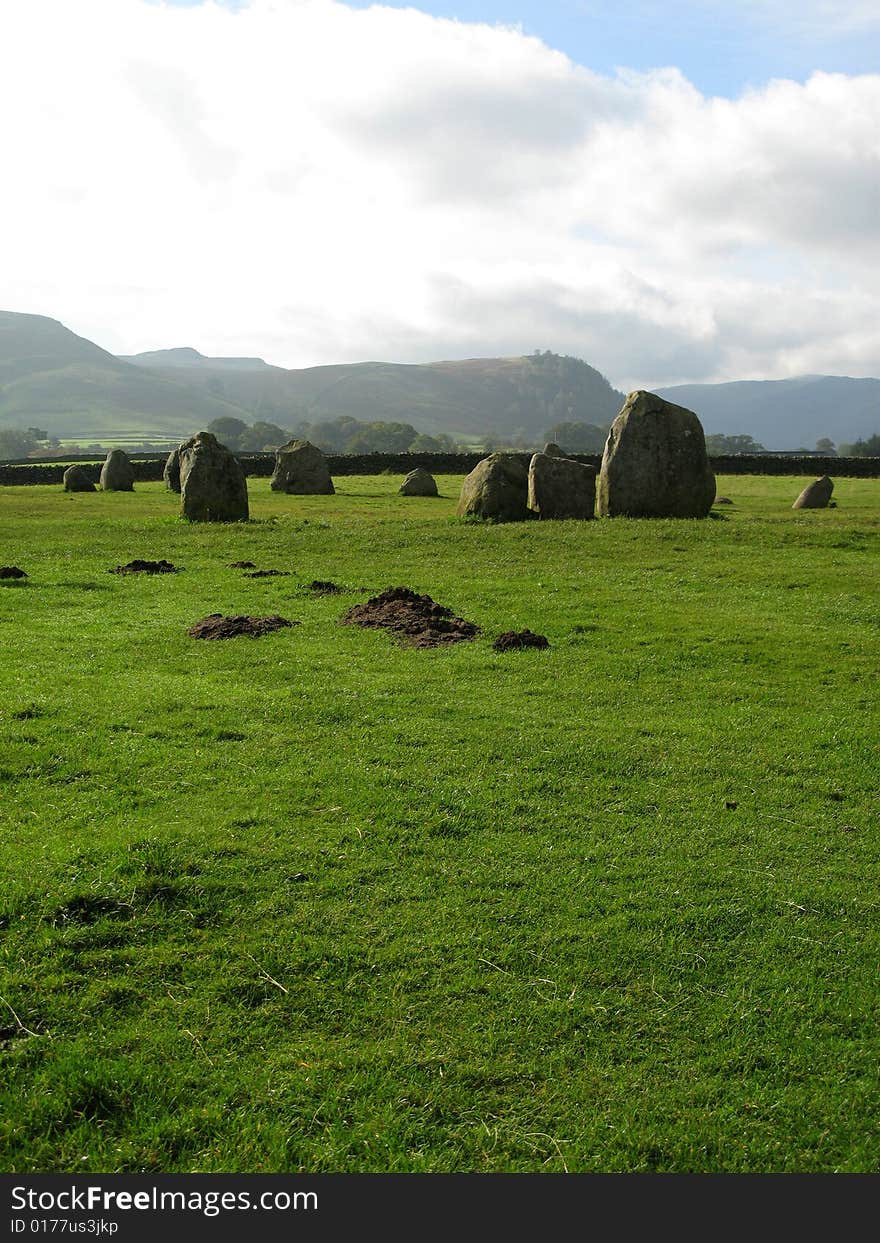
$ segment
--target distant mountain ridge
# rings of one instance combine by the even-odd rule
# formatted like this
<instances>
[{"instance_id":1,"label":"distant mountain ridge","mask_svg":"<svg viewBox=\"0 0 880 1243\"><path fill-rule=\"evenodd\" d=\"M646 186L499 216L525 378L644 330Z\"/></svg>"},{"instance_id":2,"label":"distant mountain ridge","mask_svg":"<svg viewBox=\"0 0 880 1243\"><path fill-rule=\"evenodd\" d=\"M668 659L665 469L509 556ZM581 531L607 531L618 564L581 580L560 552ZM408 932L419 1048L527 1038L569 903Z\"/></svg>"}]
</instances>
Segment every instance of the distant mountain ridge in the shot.
<instances>
[{"instance_id":1,"label":"distant mountain ridge","mask_svg":"<svg viewBox=\"0 0 880 1243\"><path fill-rule=\"evenodd\" d=\"M285 428L348 417L363 421L401 421L429 434L445 433L459 440L482 438L537 443L552 425L571 421L607 426L618 412L626 396L585 361L544 351L521 357L454 360L420 364L364 362L295 369L280 368L255 357L209 357L188 346L117 357L48 317L0 310L0 427L41 426L60 439L105 440L117 435L183 438L221 417L270 422ZM880 433L880 379L818 375L785 380L676 385L654 389L660 396L697 412L706 433L747 434L770 449L813 448L820 436L847 443Z\"/></svg>"},{"instance_id":2,"label":"distant mountain ridge","mask_svg":"<svg viewBox=\"0 0 880 1243\"><path fill-rule=\"evenodd\" d=\"M43 316L0 311L0 427L42 426L58 437L83 436L98 440L102 433L142 432L144 439L155 436L183 437L218 417L240 414L239 410L203 389L193 389L182 395L180 387L163 376L126 363L85 338L77 336L57 321Z\"/></svg>"},{"instance_id":3,"label":"distant mountain ridge","mask_svg":"<svg viewBox=\"0 0 880 1243\"><path fill-rule=\"evenodd\" d=\"M99 440L102 434L129 432L149 439L151 434L189 435L221 416L274 423L283 428L347 417L363 421L404 421L429 434L446 433L457 439L484 437L537 439L553 423L568 419L600 424L611 422L625 396L585 362L545 352L519 358L475 359L424 364L354 363L291 370L276 367L256 358L211 358L188 346L117 358L47 317L0 311L0 427L41 426L60 439Z\"/></svg>"},{"instance_id":4,"label":"distant mountain ridge","mask_svg":"<svg viewBox=\"0 0 880 1243\"><path fill-rule=\"evenodd\" d=\"M615 416L625 398L599 372L580 360L544 352L524 357L464 360L417 364L365 362L294 369L251 365L255 360L211 359L186 349L132 356L127 360L169 380L179 380L184 372L191 385L200 381L211 394L238 405L253 417L287 427L303 420L311 423L349 417L364 421L401 421L431 435L443 432L460 439L483 434L499 438L540 437L548 426L565 419L608 424Z\"/></svg>"},{"instance_id":5,"label":"distant mountain ridge","mask_svg":"<svg viewBox=\"0 0 880 1243\"><path fill-rule=\"evenodd\" d=\"M175 348L149 351L129 356L116 356L123 362L149 369L174 368L187 368L231 370L282 370L278 368L271 368L263 359L256 357L207 357L192 347L179 347Z\"/></svg>"},{"instance_id":6,"label":"distant mountain ridge","mask_svg":"<svg viewBox=\"0 0 880 1243\"><path fill-rule=\"evenodd\" d=\"M819 438L828 437L838 444L868 438L880 431L880 379L814 375L806 375L788 379L764 381L737 381L714 384L689 384L654 389L657 394L698 414L706 433L747 434L770 450L813 448Z\"/></svg>"}]
</instances>

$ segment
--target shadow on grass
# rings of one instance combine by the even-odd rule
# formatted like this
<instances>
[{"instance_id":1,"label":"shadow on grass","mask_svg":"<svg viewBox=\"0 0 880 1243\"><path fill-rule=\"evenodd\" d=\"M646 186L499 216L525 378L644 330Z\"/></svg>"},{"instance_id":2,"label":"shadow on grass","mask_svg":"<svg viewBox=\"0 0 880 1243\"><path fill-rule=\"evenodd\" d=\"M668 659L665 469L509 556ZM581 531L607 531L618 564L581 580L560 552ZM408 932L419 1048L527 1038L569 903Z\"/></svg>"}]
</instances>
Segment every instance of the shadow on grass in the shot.
<instances>
[{"instance_id":1,"label":"shadow on grass","mask_svg":"<svg viewBox=\"0 0 880 1243\"><path fill-rule=\"evenodd\" d=\"M112 585L90 581L64 581L54 584L58 587L86 591L109 591L113 590Z\"/></svg>"}]
</instances>

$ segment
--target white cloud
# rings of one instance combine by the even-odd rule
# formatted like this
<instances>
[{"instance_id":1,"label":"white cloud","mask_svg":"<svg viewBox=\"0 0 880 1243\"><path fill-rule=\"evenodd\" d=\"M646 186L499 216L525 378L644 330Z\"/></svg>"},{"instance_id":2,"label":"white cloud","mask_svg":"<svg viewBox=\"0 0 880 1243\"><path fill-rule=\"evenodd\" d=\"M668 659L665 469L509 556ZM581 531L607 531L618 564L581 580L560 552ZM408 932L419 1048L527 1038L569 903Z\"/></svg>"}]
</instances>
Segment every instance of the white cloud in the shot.
<instances>
[{"instance_id":1,"label":"white cloud","mask_svg":"<svg viewBox=\"0 0 880 1243\"><path fill-rule=\"evenodd\" d=\"M519 31L431 18L414 10L351 10L333 0L254 0L236 12L215 3L185 9L133 0L4 0L0 22L6 64L0 90L5 176L0 211L5 308L45 313L119 353L189 343L208 353L258 354L288 366L371 358L411 361L550 348L584 357L620 387L817 371L880 374L880 285L876 220L880 183L880 77L815 73L805 84L776 80L735 100L706 99L675 70L602 78Z\"/></svg>"}]
</instances>

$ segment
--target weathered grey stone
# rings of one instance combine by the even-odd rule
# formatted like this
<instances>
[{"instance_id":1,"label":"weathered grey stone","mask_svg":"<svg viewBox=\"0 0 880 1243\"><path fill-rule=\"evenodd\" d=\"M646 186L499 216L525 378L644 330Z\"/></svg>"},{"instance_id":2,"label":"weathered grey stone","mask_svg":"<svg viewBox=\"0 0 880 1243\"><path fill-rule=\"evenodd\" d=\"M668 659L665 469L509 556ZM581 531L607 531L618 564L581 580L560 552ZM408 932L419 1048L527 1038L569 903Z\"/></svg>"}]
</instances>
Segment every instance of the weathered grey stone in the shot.
<instances>
[{"instance_id":1,"label":"weathered grey stone","mask_svg":"<svg viewBox=\"0 0 880 1243\"><path fill-rule=\"evenodd\" d=\"M610 429L604 450L597 488L597 515L605 516L703 518L710 512L715 494L715 478L709 463L702 426L696 414L648 392L638 390L630 393Z\"/></svg>"},{"instance_id":2,"label":"weathered grey stone","mask_svg":"<svg viewBox=\"0 0 880 1243\"><path fill-rule=\"evenodd\" d=\"M407 496L438 496L438 490L436 482L432 474L425 467L418 467L406 475L399 489L399 494Z\"/></svg>"},{"instance_id":3,"label":"weathered grey stone","mask_svg":"<svg viewBox=\"0 0 880 1243\"><path fill-rule=\"evenodd\" d=\"M807 485L799 495L792 505L792 509L809 508L821 508L828 507L834 486L832 480L826 475Z\"/></svg>"},{"instance_id":4,"label":"weathered grey stone","mask_svg":"<svg viewBox=\"0 0 880 1243\"><path fill-rule=\"evenodd\" d=\"M536 453L531 460L528 473L528 508L537 513L541 519L593 519L595 515L596 475L595 468L561 456Z\"/></svg>"},{"instance_id":5,"label":"weathered grey stone","mask_svg":"<svg viewBox=\"0 0 880 1243\"><path fill-rule=\"evenodd\" d=\"M554 442L547 442L544 446L542 451L544 455L550 456L561 457L565 456L562 450L558 444Z\"/></svg>"},{"instance_id":6,"label":"weathered grey stone","mask_svg":"<svg viewBox=\"0 0 880 1243\"><path fill-rule=\"evenodd\" d=\"M133 491L134 479L134 469L128 456L122 449L114 449L109 452L101 471L99 483L102 490L107 491Z\"/></svg>"},{"instance_id":7,"label":"weathered grey stone","mask_svg":"<svg viewBox=\"0 0 880 1243\"><path fill-rule=\"evenodd\" d=\"M181 491L180 478L180 450L177 448L172 451L167 460L163 472L163 479L168 489L178 493Z\"/></svg>"},{"instance_id":8,"label":"weathered grey stone","mask_svg":"<svg viewBox=\"0 0 880 1243\"><path fill-rule=\"evenodd\" d=\"M293 439L277 450L275 469L270 482L271 490L300 495L325 494L334 494L335 490L323 452L308 441Z\"/></svg>"},{"instance_id":9,"label":"weathered grey stone","mask_svg":"<svg viewBox=\"0 0 880 1243\"><path fill-rule=\"evenodd\" d=\"M249 516L247 485L241 465L231 452L210 433L202 432L179 446L181 509L182 516L192 521L230 522L247 520Z\"/></svg>"},{"instance_id":10,"label":"weathered grey stone","mask_svg":"<svg viewBox=\"0 0 880 1243\"><path fill-rule=\"evenodd\" d=\"M63 487L66 492L91 492L96 491L95 486L82 467L73 464L63 473Z\"/></svg>"},{"instance_id":11,"label":"weathered grey stone","mask_svg":"<svg viewBox=\"0 0 880 1243\"><path fill-rule=\"evenodd\" d=\"M519 521L531 516L527 507L528 477L526 469L515 457L495 452L484 459L464 478L457 510L459 516L473 515L500 521Z\"/></svg>"}]
</instances>

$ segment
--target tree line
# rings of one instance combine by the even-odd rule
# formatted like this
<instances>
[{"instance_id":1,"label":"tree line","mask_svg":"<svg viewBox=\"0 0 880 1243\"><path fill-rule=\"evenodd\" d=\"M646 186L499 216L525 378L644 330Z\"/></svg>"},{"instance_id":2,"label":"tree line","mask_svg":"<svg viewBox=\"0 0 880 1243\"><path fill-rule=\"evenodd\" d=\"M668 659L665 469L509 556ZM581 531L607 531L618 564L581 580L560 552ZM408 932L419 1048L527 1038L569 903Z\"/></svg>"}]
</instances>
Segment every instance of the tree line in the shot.
<instances>
[{"instance_id":1,"label":"tree line","mask_svg":"<svg viewBox=\"0 0 880 1243\"><path fill-rule=\"evenodd\" d=\"M292 439L307 440L325 452L343 454L428 452L454 452L459 447L454 439L446 434L430 435L418 432L410 423L377 421L367 422L344 416L331 420L313 423L301 421L291 428L283 428L273 423L258 421L250 426L237 418L225 416L213 421L205 428L234 453L273 452Z\"/></svg>"},{"instance_id":2,"label":"tree line","mask_svg":"<svg viewBox=\"0 0 880 1243\"><path fill-rule=\"evenodd\" d=\"M364 421L343 415L335 419L316 422L301 421L288 428L260 420L251 424L234 417L221 417L209 423L206 429L234 453L273 452L292 439L306 439L324 451L336 454L397 453L433 453L482 450L487 451L511 450L525 452L539 450L544 442L554 442L567 453L602 454L610 424L568 420L553 423L545 429L541 442L520 433L508 437L493 432L474 442L461 443L445 433L429 435L404 422ZM31 457L68 456L74 451L104 452L106 444L63 444L45 429L34 426L26 428L0 428L0 460L19 460ZM829 438L819 438L813 450L801 447L790 452L848 457L880 457L880 432L872 436L836 446ZM705 435L709 456L768 453L768 449L748 435L712 434ZM169 445L146 442L127 445L131 450L167 452Z\"/></svg>"}]
</instances>

